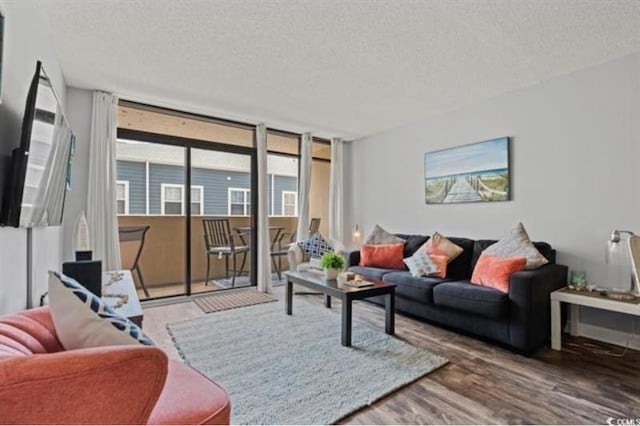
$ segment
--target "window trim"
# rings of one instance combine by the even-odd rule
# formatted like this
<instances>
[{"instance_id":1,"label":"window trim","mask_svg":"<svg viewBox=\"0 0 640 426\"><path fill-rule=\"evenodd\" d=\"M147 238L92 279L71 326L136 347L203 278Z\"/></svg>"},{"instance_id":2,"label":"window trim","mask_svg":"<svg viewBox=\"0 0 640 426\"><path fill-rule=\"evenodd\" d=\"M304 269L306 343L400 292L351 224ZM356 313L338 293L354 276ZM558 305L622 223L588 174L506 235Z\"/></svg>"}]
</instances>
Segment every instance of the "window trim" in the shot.
<instances>
[{"instance_id":1,"label":"window trim","mask_svg":"<svg viewBox=\"0 0 640 426\"><path fill-rule=\"evenodd\" d=\"M124 213L120 214L121 213L117 213L118 216L123 216L128 215L130 214L129 205L130 200L129 189L129 181L127 180L116 180L116 211L117 209L117 202L120 201L124 201ZM117 198L117 185L124 185L124 189L125 197L123 200Z\"/></svg>"},{"instance_id":2,"label":"window trim","mask_svg":"<svg viewBox=\"0 0 640 426\"><path fill-rule=\"evenodd\" d=\"M184 215L184 209L185 199L184 186L185 185L181 184L161 183L161 215L165 216L180 216ZM166 203L165 195L165 188L179 188L181 193L181 197L180 201L181 207L181 214L169 214L165 213L165 201ZM169 201L172 202L177 202L175 201Z\"/></svg>"},{"instance_id":3,"label":"window trim","mask_svg":"<svg viewBox=\"0 0 640 426\"><path fill-rule=\"evenodd\" d=\"M192 216L204 216L204 186L202 185L191 185L191 190L196 189L200 191L200 201L195 201L195 203L192 196L190 201L192 205L196 203L200 205L200 214L195 214L193 213L193 209L192 207L191 212Z\"/></svg>"},{"instance_id":4,"label":"window trim","mask_svg":"<svg viewBox=\"0 0 640 426\"><path fill-rule=\"evenodd\" d=\"M251 204L251 190L246 188L228 187L228 199L227 197L228 210L227 215L230 217L249 217L251 212L248 208ZM242 215L232 214L232 210L231 206L232 204L231 199L231 195L232 191L244 192L245 196L244 197L243 208L244 214ZM241 204L236 202L235 204Z\"/></svg>"},{"instance_id":5,"label":"window trim","mask_svg":"<svg viewBox=\"0 0 640 426\"><path fill-rule=\"evenodd\" d=\"M281 196L281 216L284 217L298 217L298 193L297 191L293 191L283 190ZM293 215L286 215L285 212L285 195L294 195L295 197L294 208L295 214Z\"/></svg>"}]
</instances>

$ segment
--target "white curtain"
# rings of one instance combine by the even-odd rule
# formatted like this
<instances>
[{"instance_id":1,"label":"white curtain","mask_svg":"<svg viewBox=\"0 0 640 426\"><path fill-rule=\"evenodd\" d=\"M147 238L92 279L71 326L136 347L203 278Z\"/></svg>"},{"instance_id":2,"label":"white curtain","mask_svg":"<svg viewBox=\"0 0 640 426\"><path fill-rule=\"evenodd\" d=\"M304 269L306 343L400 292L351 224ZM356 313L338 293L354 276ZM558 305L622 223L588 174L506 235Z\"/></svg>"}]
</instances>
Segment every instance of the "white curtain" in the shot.
<instances>
[{"instance_id":1,"label":"white curtain","mask_svg":"<svg viewBox=\"0 0 640 426\"><path fill-rule=\"evenodd\" d=\"M113 270L120 269L121 262L120 257L116 203L116 152L117 108L118 100L116 96L101 92L93 92L93 107L91 127L87 214L88 227L94 255L94 259L102 261L102 265L105 270Z\"/></svg>"},{"instance_id":2,"label":"white curtain","mask_svg":"<svg viewBox=\"0 0 640 426\"><path fill-rule=\"evenodd\" d=\"M53 129L53 152L49 155L42 179L42 184L36 198L32 212L32 217L28 226L56 225L61 223L63 210L64 192L67 191L67 165L69 164L71 152L75 138L66 122L59 106L57 108ZM28 225L20 223L24 226Z\"/></svg>"},{"instance_id":3,"label":"white curtain","mask_svg":"<svg viewBox=\"0 0 640 426\"><path fill-rule=\"evenodd\" d=\"M341 250L344 248L343 239L343 162L344 142L339 138L333 138L331 142L330 188L329 195L329 238L336 250Z\"/></svg>"},{"instance_id":4,"label":"white curtain","mask_svg":"<svg viewBox=\"0 0 640 426\"><path fill-rule=\"evenodd\" d=\"M268 293L271 291L271 267L270 246L269 223L268 198L267 143L266 128L264 124L259 124L256 129L257 166L258 172L258 225L257 248L258 258L257 287L258 291Z\"/></svg>"},{"instance_id":5,"label":"white curtain","mask_svg":"<svg viewBox=\"0 0 640 426\"><path fill-rule=\"evenodd\" d=\"M298 192L298 221L296 235L297 241L302 241L308 237L309 217L309 196L311 180L312 154L312 137L310 133L306 133L302 135L301 144L301 153Z\"/></svg>"}]
</instances>

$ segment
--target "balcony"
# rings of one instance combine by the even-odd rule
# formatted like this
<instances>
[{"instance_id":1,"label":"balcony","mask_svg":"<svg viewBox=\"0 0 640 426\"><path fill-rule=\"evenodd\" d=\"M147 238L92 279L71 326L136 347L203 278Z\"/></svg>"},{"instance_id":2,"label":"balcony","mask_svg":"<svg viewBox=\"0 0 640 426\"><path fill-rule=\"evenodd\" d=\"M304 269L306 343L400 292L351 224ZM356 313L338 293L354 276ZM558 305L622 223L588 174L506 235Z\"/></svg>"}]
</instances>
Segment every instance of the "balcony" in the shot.
<instances>
[{"instance_id":1,"label":"balcony","mask_svg":"<svg viewBox=\"0 0 640 426\"><path fill-rule=\"evenodd\" d=\"M181 295L186 293L185 274L185 216L168 216L124 215L118 217L119 227L150 226L146 236L139 263L150 298ZM202 221L204 217L193 217L191 221L191 259L192 293L217 290L229 287L229 280L225 280L225 259L211 256L210 284L205 286L206 260L203 227ZM123 269L132 265L138 250L138 242L120 242ZM282 227L287 236L296 231L297 217L270 217L269 222L270 226ZM232 229L250 226L250 217L227 216ZM242 277L236 279L236 287L249 286L248 277L251 265L249 253ZM146 298L137 277L135 277L140 299ZM287 259L284 255L281 260L283 272L288 269ZM247 244L251 246L250 234L245 236ZM271 239L275 238L275 231L271 231ZM241 261L242 255L237 257Z\"/></svg>"}]
</instances>

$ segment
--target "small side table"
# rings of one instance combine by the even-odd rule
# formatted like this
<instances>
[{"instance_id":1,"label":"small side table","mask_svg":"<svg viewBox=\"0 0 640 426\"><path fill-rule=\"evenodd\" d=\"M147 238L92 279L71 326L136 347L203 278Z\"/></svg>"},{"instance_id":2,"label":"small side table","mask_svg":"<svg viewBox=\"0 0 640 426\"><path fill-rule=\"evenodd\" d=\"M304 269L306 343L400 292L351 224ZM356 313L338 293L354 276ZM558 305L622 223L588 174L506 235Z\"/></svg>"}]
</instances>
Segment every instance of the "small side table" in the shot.
<instances>
[{"instance_id":1,"label":"small side table","mask_svg":"<svg viewBox=\"0 0 640 426\"><path fill-rule=\"evenodd\" d=\"M119 270L115 271L108 271L103 274L103 286L102 290L103 296L103 301L113 308L115 312L127 318L140 327L142 327L143 317L143 311L138 297L134 280L129 270ZM119 298L115 297L111 297L109 295L127 295L127 302L120 306L113 306Z\"/></svg>"},{"instance_id":2,"label":"small side table","mask_svg":"<svg viewBox=\"0 0 640 426\"><path fill-rule=\"evenodd\" d=\"M579 307L583 306L617 312L640 316L640 304L637 300L632 302L615 300L601 295L595 292L579 292L574 290L570 290L565 288L552 292L550 296L551 300L551 347L555 350L561 350L561 303L566 303L570 305L570 334L573 336L579 336Z\"/></svg>"}]
</instances>

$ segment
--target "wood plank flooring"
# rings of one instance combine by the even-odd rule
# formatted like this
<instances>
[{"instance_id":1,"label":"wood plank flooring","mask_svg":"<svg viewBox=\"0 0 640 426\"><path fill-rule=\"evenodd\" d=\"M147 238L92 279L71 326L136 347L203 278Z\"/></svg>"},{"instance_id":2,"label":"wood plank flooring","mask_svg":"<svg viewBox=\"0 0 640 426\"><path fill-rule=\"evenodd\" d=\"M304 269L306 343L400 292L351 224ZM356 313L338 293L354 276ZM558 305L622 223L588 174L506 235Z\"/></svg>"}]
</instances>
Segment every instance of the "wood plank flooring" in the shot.
<instances>
[{"instance_id":1,"label":"wood plank flooring","mask_svg":"<svg viewBox=\"0 0 640 426\"><path fill-rule=\"evenodd\" d=\"M396 316L396 333L398 338L448 358L449 364L342 420L343 424L505 424L539 423L548 424L604 424L608 418L640 418L640 352L629 350L624 357L619 358L595 353L586 346L595 345L600 349L621 353L623 348L563 335L563 350L559 352L544 348L530 358L515 354L505 349L400 315ZM145 309L144 329L175 359L180 358L166 330L166 324L200 317L206 315L192 302ZM382 308L365 302L357 302L354 306L353 316L384 330L384 312ZM299 296L318 303L322 303L321 296ZM340 312L339 301L335 300L332 310ZM282 298L282 288L276 288L275 295Z\"/></svg>"}]
</instances>

